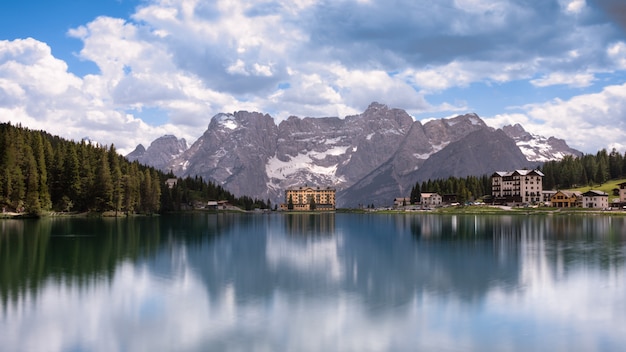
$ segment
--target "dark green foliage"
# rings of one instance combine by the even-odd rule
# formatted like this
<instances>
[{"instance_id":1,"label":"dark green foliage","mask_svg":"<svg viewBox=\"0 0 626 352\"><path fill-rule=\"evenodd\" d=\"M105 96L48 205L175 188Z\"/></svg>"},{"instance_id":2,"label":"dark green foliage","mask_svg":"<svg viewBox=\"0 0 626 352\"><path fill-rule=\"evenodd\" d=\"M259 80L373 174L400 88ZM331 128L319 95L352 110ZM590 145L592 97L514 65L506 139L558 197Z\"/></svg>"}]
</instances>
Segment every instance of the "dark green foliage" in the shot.
<instances>
[{"instance_id":1,"label":"dark green foliage","mask_svg":"<svg viewBox=\"0 0 626 352\"><path fill-rule=\"evenodd\" d=\"M288 210L293 210L294 208L293 198L291 194L290 194L288 199L288 203L287 206Z\"/></svg>"},{"instance_id":2,"label":"dark green foliage","mask_svg":"<svg viewBox=\"0 0 626 352\"><path fill-rule=\"evenodd\" d=\"M424 181L420 186L419 182L416 183L411 193L411 199L412 203L420 203L421 193L438 193L442 195L452 194L456 196L457 201L464 202L482 197L491 193L491 181L490 176L484 175L479 177L475 176L468 176L464 178L451 177L446 179L440 179Z\"/></svg>"},{"instance_id":3,"label":"dark green foliage","mask_svg":"<svg viewBox=\"0 0 626 352\"><path fill-rule=\"evenodd\" d=\"M410 203L413 204L417 204L421 202L421 187L418 181L413 187L411 191L410 198Z\"/></svg>"},{"instance_id":4,"label":"dark green foliage","mask_svg":"<svg viewBox=\"0 0 626 352\"><path fill-rule=\"evenodd\" d=\"M231 204L249 209L268 207L265 202L245 196L237 198L221 187L211 182L206 182L200 177L179 179L172 189L165 186L165 180L174 176L126 159L117 153L113 144L109 147L89 144L84 141L79 142L68 141L41 131L33 131L19 126L4 123L0 125L0 208L9 211L16 211L37 214L47 211L112 211L124 213L151 213L182 210L181 204L192 205L197 202L204 203L208 200L226 200Z\"/></svg>"},{"instance_id":5,"label":"dark green foliage","mask_svg":"<svg viewBox=\"0 0 626 352\"><path fill-rule=\"evenodd\" d=\"M611 179L618 179L626 177L626 155L621 155L615 148L609 153L604 149L593 155L589 153L577 158L568 156L559 161L550 161L545 163L541 169L545 176L543 183L544 189L564 189L588 185L601 184Z\"/></svg>"}]
</instances>

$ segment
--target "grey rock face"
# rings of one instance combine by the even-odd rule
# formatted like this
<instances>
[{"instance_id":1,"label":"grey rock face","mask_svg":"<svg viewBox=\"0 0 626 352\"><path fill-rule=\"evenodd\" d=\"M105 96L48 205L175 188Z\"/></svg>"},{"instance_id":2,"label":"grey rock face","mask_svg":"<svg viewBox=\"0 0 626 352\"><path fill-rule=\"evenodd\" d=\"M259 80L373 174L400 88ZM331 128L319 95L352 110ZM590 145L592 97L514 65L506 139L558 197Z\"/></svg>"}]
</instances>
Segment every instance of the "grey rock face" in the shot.
<instances>
[{"instance_id":1,"label":"grey rock face","mask_svg":"<svg viewBox=\"0 0 626 352\"><path fill-rule=\"evenodd\" d=\"M450 143L442 149L433 154L416 169L406 174L402 168L402 163L392 160L374 171L350 187L340 192L337 197L343 205L351 207L368 204L383 205L389 205L392 199L396 197L407 196L411 189L417 181L424 181L430 179L446 178L451 176L464 177L471 175L479 176L490 173L494 170L504 170L530 167L531 163L526 159L513 140L507 136L502 130L494 130L485 126L467 134L459 139Z\"/></svg>"},{"instance_id":2,"label":"grey rock face","mask_svg":"<svg viewBox=\"0 0 626 352\"><path fill-rule=\"evenodd\" d=\"M167 167L172 159L182 154L188 148L185 139L179 139L172 135L165 135L153 141L147 150L142 145L138 145L136 149L125 157L132 162L136 160L143 164L149 165L159 169L166 170Z\"/></svg>"},{"instance_id":3,"label":"grey rock face","mask_svg":"<svg viewBox=\"0 0 626 352\"><path fill-rule=\"evenodd\" d=\"M512 125L507 125L502 128L506 135L513 139L522 152L529 161L544 162L551 160L559 160L568 155L577 156L581 156L583 153L568 146L564 140L553 137L546 138L542 136L534 135L528 132L519 124Z\"/></svg>"},{"instance_id":4,"label":"grey rock face","mask_svg":"<svg viewBox=\"0 0 626 352\"><path fill-rule=\"evenodd\" d=\"M261 198L266 192L268 179L265 168L269 158L275 154L278 132L272 116L253 112L240 111L233 114L219 114L213 117L206 132L184 153L170 162L170 167L176 175L185 177L198 175L216 182L237 195L247 195Z\"/></svg>"}]
</instances>

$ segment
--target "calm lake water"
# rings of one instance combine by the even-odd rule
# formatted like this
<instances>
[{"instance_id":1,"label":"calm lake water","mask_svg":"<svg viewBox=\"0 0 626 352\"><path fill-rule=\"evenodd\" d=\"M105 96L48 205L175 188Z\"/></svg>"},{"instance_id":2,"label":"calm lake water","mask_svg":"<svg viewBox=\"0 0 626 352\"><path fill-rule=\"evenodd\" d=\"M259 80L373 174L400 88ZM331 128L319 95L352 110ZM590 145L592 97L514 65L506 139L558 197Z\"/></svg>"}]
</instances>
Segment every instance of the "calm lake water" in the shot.
<instances>
[{"instance_id":1,"label":"calm lake water","mask_svg":"<svg viewBox=\"0 0 626 352\"><path fill-rule=\"evenodd\" d=\"M188 214L148 218L0 220L0 351L454 351L623 351L626 346L626 217L592 216L522 216L335 214Z\"/></svg>"}]
</instances>

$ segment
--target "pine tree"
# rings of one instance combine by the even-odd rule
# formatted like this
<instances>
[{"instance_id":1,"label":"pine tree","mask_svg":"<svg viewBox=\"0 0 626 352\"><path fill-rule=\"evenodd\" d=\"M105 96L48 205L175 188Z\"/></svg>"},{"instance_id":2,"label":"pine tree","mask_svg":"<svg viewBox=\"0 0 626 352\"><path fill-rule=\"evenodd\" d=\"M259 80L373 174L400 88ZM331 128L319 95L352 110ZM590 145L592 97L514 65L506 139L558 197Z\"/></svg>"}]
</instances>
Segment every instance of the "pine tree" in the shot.
<instances>
[{"instance_id":1,"label":"pine tree","mask_svg":"<svg viewBox=\"0 0 626 352\"><path fill-rule=\"evenodd\" d=\"M37 163L30 147L27 147L24 152L24 156L26 163L26 192L25 211L30 214L40 215L41 209L39 186L39 173L37 167Z\"/></svg>"},{"instance_id":2,"label":"pine tree","mask_svg":"<svg viewBox=\"0 0 626 352\"><path fill-rule=\"evenodd\" d=\"M95 187L95 201L96 209L100 211L105 211L113 209L113 185L108 158L108 154L106 152L102 152L100 158L100 164L96 174Z\"/></svg>"},{"instance_id":3,"label":"pine tree","mask_svg":"<svg viewBox=\"0 0 626 352\"><path fill-rule=\"evenodd\" d=\"M66 145L65 158L63 164L62 175L60 181L62 194L65 195L76 205L83 206L80 203L82 196L82 191L79 168L79 164L75 143L67 143Z\"/></svg>"},{"instance_id":4,"label":"pine tree","mask_svg":"<svg viewBox=\"0 0 626 352\"><path fill-rule=\"evenodd\" d=\"M609 178L609 167L608 156L605 148L597 153L596 157L597 161L597 171L595 179L597 183L602 184L606 182Z\"/></svg>"},{"instance_id":5,"label":"pine tree","mask_svg":"<svg viewBox=\"0 0 626 352\"><path fill-rule=\"evenodd\" d=\"M108 158L110 163L110 167L112 183L112 205L117 215L118 212L122 210L124 192L123 194L123 186L122 173L119 160L119 156L116 151L114 145L111 145L108 154Z\"/></svg>"},{"instance_id":6,"label":"pine tree","mask_svg":"<svg viewBox=\"0 0 626 352\"><path fill-rule=\"evenodd\" d=\"M99 167L99 156L98 158L99 150L88 144L83 139L77 146L77 156L80 164L79 169L80 196L76 199L81 209L97 208L96 199L92 196L98 192L98 185L95 184L96 180L96 171Z\"/></svg>"},{"instance_id":7,"label":"pine tree","mask_svg":"<svg viewBox=\"0 0 626 352\"><path fill-rule=\"evenodd\" d=\"M151 193L152 197L151 202L152 209L150 210L153 212L159 212L160 210L161 187L161 180L158 173L155 169L152 169L152 178Z\"/></svg>"},{"instance_id":8,"label":"pine tree","mask_svg":"<svg viewBox=\"0 0 626 352\"><path fill-rule=\"evenodd\" d=\"M292 194L290 194L288 198L288 202L287 206L288 210L293 210L294 208L294 206Z\"/></svg>"},{"instance_id":9,"label":"pine tree","mask_svg":"<svg viewBox=\"0 0 626 352\"><path fill-rule=\"evenodd\" d=\"M33 144L32 148L37 165L38 174L39 178L39 189L40 205L43 210L49 210L52 206L48 184L48 175L46 159L46 154L44 150L44 144L40 133L35 133L33 140Z\"/></svg>"}]
</instances>

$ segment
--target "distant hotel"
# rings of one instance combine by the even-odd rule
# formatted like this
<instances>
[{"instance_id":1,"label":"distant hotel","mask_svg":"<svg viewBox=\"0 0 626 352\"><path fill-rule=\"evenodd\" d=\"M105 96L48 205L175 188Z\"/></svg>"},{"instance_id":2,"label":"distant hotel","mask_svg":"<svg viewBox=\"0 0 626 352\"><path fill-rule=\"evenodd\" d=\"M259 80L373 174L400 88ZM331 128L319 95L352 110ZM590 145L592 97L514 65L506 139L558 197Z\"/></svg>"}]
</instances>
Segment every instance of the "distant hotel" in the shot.
<instances>
[{"instance_id":1,"label":"distant hotel","mask_svg":"<svg viewBox=\"0 0 626 352\"><path fill-rule=\"evenodd\" d=\"M305 187L295 187L287 189L285 193L285 203L281 205L281 210L306 211L330 211L335 210L335 197L336 189L328 187L326 188L303 186Z\"/></svg>"},{"instance_id":2,"label":"distant hotel","mask_svg":"<svg viewBox=\"0 0 626 352\"><path fill-rule=\"evenodd\" d=\"M538 170L516 170L514 171L496 172L491 176L492 186L492 196L495 203L505 204L518 203L525 203L530 204L542 202L542 181L544 174Z\"/></svg>"}]
</instances>

